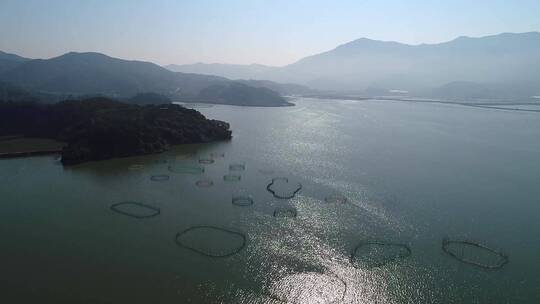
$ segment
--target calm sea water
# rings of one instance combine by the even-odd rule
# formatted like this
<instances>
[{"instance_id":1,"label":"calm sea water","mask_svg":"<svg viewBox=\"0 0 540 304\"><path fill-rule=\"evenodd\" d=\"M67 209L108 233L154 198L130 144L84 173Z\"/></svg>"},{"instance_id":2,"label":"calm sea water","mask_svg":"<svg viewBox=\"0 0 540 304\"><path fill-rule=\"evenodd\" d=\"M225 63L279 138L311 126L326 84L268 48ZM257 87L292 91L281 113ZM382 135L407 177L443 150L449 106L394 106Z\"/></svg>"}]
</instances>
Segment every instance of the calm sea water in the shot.
<instances>
[{"instance_id":1,"label":"calm sea water","mask_svg":"<svg viewBox=\"0 0 540 304\"><path fill-rule=\"evenodd\" d=\"M164 154L91 163L65 169L52 157L0 160L0 240L2 298L11 303L465 303L540 303L540 114L436 104L381 101L336 101L301 99L294 108L255 108L216 106L197 109L209 117L230 122L234 137L230 142L178 147ZM477 240L508 255L509 263L499 270L487 270L459 262L440 250L445 237ZM351 253L363 242L404 244L410 248L411 254L377 267L369 263L369 259L392 258L396 248L372 250L360 247L351 263ZM131 217L111 210L111 205L128 201L141 203L160 210L158 215L146 218ZM121 211L138 215L155 215L154 210L126 204ZM281 177L270 187L281 196L291 196L301 183L302 187L291 199L276 198L266 188L275 177ZM169 180L153 181L151 176L168 175ZM205 168L197 175L196 166Z\"/></svg>"}]
</instances>

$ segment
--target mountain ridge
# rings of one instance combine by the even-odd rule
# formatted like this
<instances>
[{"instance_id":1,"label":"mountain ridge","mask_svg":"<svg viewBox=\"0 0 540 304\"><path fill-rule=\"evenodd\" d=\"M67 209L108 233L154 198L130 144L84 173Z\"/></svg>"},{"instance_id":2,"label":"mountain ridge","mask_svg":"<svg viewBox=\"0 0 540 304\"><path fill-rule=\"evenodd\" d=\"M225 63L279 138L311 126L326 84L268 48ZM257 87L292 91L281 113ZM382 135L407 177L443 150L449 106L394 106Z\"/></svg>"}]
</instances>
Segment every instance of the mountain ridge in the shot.
<instances>
[{"instance_id":1,"label":"mountain ridge","mask_svg":"<svg viewBox=\"0 0 540 304\"><path fill-rule=\"evenodd\" d=\"M11 69L15 67L22 62L24 62L30 60L29 58L26 58L18 55L0 51L0 73L2 73Z\"/></svg>"},{"instance_id":2,"label":"mountain ridge","mask_svg":"<svg viewBox=\"0 0 540 304\"><path fill-rule=\"evenodd\" d=\"M95 52L70 52L48 59L36 59L21 62L16 66L0 74L0 81L29 91L57 95L101 95L113 97L127 98L139 93L150 92L166 95L171 98L184 101L200 99L199 94L206 88L218 85L232 88L235 92L229 96L238 96L242 98L242 105L260 105L259 99L264 99L267 106L287 104L285 100L280 96L259 88L246 85L240 86L233 86L234 82L226 78L217 76L173 72L153 63L144 61L119 59ZM210 96L205 91L205 101L210 102L214 101L226 104L236 104L235 100L224 99L220 96Z\"/></svg>"},{"instance_id":3,"label":"mountain ridge","mask_svg":"<svg viewBox=\"0 0 540 304\"><path fill-rule=\"evenodd\" d=\"M505 90L500 92L506 96L521 98L533 92L540 95L540 32L535 31L522 33L504 33L480 37L461 36L446 42L413 45L392 41L382 41L365 38L360 38L337 46L331 50L308 56L288 65L264 73L262 77L256 73L244 75L244 79L267 80L282 83L294 83L325 91L350 91L363 92L371 88L385 88L389 90L403 90L415 94L428 95L448 92L448 88L457 86L447 84L459 82L474 83L479 87L483 86L493 88L498 85ZM208 74L219 75L225 73L218 70L211 71L212 66L206 66ZM523 90L514 90L512 86L519 86ZM189 71L189 66L184 66L185 71Z\"/></svg>"}]
</instances>

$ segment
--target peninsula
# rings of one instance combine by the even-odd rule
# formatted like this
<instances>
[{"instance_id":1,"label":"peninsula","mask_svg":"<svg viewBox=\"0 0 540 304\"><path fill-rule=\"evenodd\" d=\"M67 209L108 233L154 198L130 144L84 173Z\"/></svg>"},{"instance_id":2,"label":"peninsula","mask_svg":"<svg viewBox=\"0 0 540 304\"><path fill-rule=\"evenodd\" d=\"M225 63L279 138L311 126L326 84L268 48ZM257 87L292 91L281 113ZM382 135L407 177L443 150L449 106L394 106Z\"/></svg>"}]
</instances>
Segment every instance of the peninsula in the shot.
<instances>
[{"instance_id":1,"label":"peninsula","mask_svg":"<svg viewBox=\"0 0 540 304\"><path fill-rule=\"evenodd\" d=\"M72 165L95 160L101 160L162 152L172 145L198 143L231 139L229 124L221 121L207 119L197 111L174 104L152 105L141 105L129 104L101 97L82 100L70 100L52 104L42 104L30 102L0 102L0 136L7 136L17 134L33 138L46 138L66 143L61 152L63 165Z\"/></svg>"}]
</instances>

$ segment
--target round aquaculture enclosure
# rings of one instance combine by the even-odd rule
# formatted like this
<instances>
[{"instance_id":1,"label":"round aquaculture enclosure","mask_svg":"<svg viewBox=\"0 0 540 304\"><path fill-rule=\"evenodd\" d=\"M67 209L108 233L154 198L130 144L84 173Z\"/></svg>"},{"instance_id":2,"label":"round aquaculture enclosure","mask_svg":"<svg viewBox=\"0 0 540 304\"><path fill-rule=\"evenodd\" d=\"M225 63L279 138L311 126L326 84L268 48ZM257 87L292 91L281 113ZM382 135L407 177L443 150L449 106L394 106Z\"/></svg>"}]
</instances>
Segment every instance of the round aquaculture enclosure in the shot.
<instances>
[{"instance_id":1,"label":"round aquaculture enclosure","mask_svg":"<svg viewBox=\"0 0 540 304\"><path fill-rule=\"evenodd\" d=\"M509 262L509 257L500 251L474 241L466 240L459 240L443 239L442 244L442 250L450 256L463 263L486 269L500 269Z\"/></svg>"},{"instance_id":2,"label":"round aquaculture enclosure","mask_svg":"<svg viewBox=\"0 0 540 304\"><path fill-rule=\"evenodd\" d=\"M352 252L350 259L351 264L356 268L371 268L384 266L384 265L401 260L410 256L412 254L410 247L404 244L367 241L359 243Z\"/></svg>"},{"instance_id":3,"label":"round aquaculture enclosure","mask_svg":"<svg viewBox=\"0 0 540 304\"><path fill-rule=\"evenodd\" d=\"M254 203L252 197L248 196L233 196L232 200L232 204L235 205L244 207L253 205Z\"/></svg>"},{"instance_id":4,"label":"round aquaculture enclosure","mask_svg":"<svg viewBox=\"0 0 540 304\"><path fill-rule=\"evenodd\" d=\"M153 181L161 182L162 181L167 181L171 178L170 177L169 175L153 175L149 178Z\"/></svg>"},{"instance_id":5,"label":"round aquaculture enclosure","mask_svg":"<svg viewBox=\"0 0 540 304\"><path fill-rule=\"evenodd\" d=\"M297 210L294 208L276 208L273 213L273 216L279 218L296 218L297 216Z\"/></svg>"},{"instance_id":6,"label":"round aquaculture enclosure","mask_svg":"<svg viewBox=\"0 0 540 304\"><path fill-rule=\"evenodd\" d=\"M196 181L196 186L203 188L207 188L213 186L214 184L212 180L208 179L204 179Z\"/></svg>"},{"instance_id":7,"label":"round aquaculture enclosure","mask_svg":"<svg viewBox=\"0 0 540 304\"><path fill-rule=\"evenodd\" d=\"M138 202L122 202L111 205L110 209L115 212L120 214L139 219L142 219L154 217L160 214L160 210L159 208L142 203Z\"/></svg>"},{"instance_id":8,"label":"round aquaculture enclosure","mask_svg":"<svg viewBox=\"0 0 540 304\"><path fill-rule=\"evenodd\" d=\"M182 174L201 174L205 171L203 167L197 165L191 164L185 164L181 163L183 164L172 164L168 166L168 170L173 173Z\"/></svg>"},{"instance_id":9,"label":"round aquaculture enclosure","mask_svg":"<svg viewBox=\"0 0 540 304\"><path fill-rule=\"evenodd\" d=\"M288 178L282 177L276 177L278 178L273 178L271 182L267 186L267 190L272 193L275 198L284 199L288 199L292 198L302 189L302 185L298 182L294 183L290 183Z\"/></svg>"},{"instance_id":10,"label":"round aquaculture enclosure","mask_svg":"<svg viewBox=\"0 0 540 304\"><path fill-rule=\"evenodd\" d=\"M213 164L215 162L214 159L207 157L201 157L201 159L200 157L198 161L199 163L200 164Z\"/></svg>"},{"instance_id":11,"label":"round aquaculture enclosure","mask_svg":"<svg viewBox=\"0 0 540 304\"><path fill-rule=\"evenodd\" d=\"M229 165L229 170L232 171L244 171L246 167L245 164L246 163L233 163Z\"/></svg>"},{"instance_id":12,"label":"round aquaculture enclosure","mask_svg":"<svg viewBox=\"0 0 540 304\"><path fill-rule=\"evenodd\" d=\"M240 175L230 174L226 174L228 175L224 175L223 180L229 182L237 182L241 180L241 176Z\"/></svg>"},{"instance_id":13,"label":"round aquaculture enclosure","mask_svg":"<svg viewBox=\"0 0 540 304\"><path fill-rule=\"evenodd\" d=\"M219 258L228 257L238 253L246 246L247 237L243 233L219 227L211 226L193 226L177 234L175 240L177 245L202 255L209 257Z\"/></svg>"},{"instance_id":14,"label":"round aquaculture enclosure","mask_svg":"<svg viewBox=\"0 0 540 304\"><path fill-rule=\"evenodd\" d=\"M131 170L140 170L144 168L144 165L140 164L133 164L129 166L128 169Z\"/></svg>"},{"instance_id":15,"label":"round aquaculture enclosure","mask_svg":"<svg viewBox=\"0 0 540 304\"><path fill-rule=\"evenodd\" d=\"M190 159L195 157L196 155L196 153L194 152L187 152L183 153L180 153L175 155L173 160L171 161L181 160L179 161Z\"/></svg>"}]
</instances>

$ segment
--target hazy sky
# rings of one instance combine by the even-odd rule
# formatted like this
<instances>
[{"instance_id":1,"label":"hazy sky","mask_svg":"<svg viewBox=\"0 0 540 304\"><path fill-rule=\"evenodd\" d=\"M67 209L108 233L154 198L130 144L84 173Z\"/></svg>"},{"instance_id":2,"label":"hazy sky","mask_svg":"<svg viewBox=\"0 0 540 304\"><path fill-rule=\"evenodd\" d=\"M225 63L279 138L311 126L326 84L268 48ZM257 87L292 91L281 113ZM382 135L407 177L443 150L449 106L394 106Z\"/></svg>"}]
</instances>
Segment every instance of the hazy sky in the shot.
<instances>
[{"instance_id":1,"label":"hazy sky","mask_svg":"<svg viewBox=\"0 0 540 304\"><path fill-rule=\"evenodd\" d=\"M353 0L349 1L239 0L174 0L153 1L131 0L0 0L0 50L34 58L48 58L70 51L97 51L116 57L152 61L160 64L206 62L237 63L259 63L271 65L285 65L306 56L328 50L346 42L362 37L415 44L447 41L461 35L480 36L505 32L540 31L540 0L509 1L495 0L371 1Z\"/></svg>"}]
</instances>

